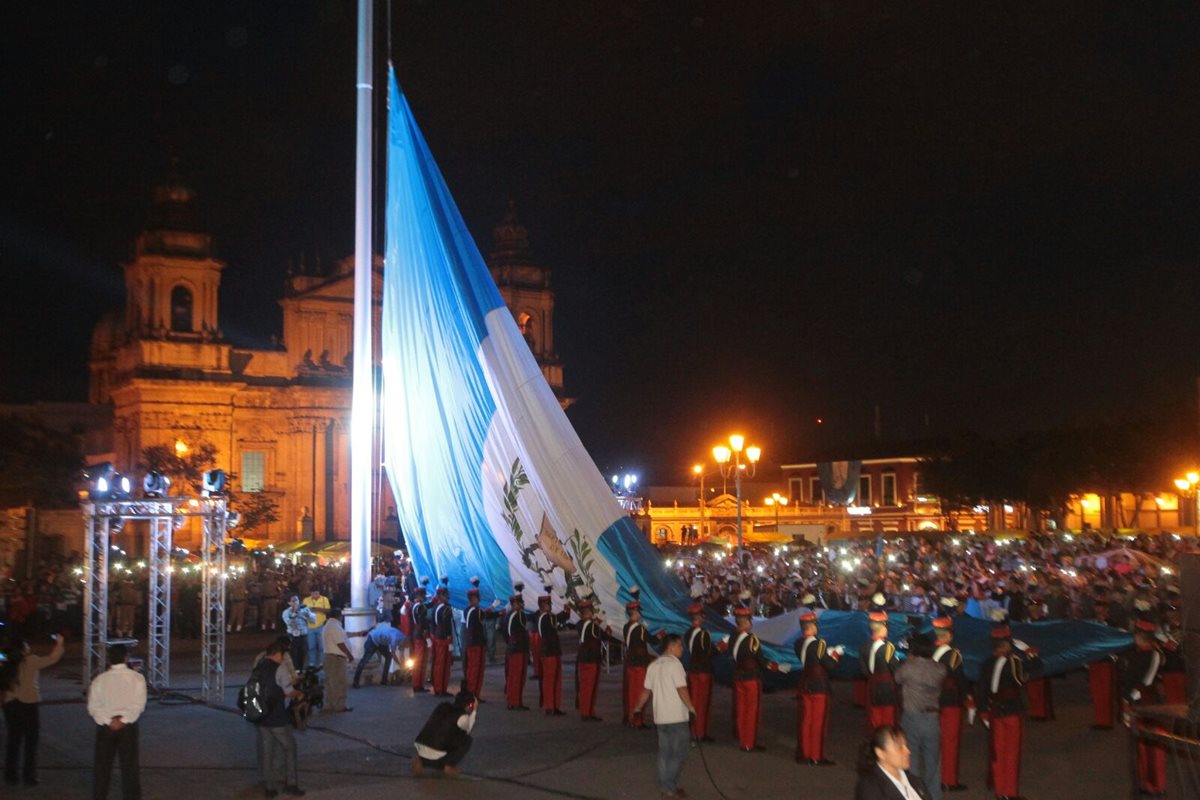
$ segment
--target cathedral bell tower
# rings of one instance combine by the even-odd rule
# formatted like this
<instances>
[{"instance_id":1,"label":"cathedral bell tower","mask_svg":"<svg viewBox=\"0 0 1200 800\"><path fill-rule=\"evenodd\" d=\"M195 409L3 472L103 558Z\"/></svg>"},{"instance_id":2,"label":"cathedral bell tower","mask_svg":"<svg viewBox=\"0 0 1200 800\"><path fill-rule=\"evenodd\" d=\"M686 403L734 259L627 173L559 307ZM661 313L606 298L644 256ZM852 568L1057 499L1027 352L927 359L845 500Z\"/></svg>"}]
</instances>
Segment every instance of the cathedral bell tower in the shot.
<instances>
[{"instance_id":1,"label":"cathedral bell tower","mask_svg":"<svg viewBox=\"0 0 1200 800\"><path fill-rule=\"evenodd\" d=\"M220 338L217 313L220 276L225 264L213 258L211 237L197 228L193 203L196 194L174 175L155 189L147 227L136 238L133 258L125 267L126 299L125 333L129 339L168 339L202 341L214 341Z\"/></svg>"},{"instance_id":2,"label":"cathedral bell tower","mask_svg":"<svg viewBox=\"0 0 1200 800\"><path fill-rule=\"evenodd\" d=\"M503 298L544 375L563 407L568 408L575 400L564 395L563 369L554 346L554 318L555 296L550 283L551 270L535 262L532 257L526 228L518 220L514 202L510 200L504 218L493 230L494 246L487 260L489 268Z\"/></svg>"}]
</instances>

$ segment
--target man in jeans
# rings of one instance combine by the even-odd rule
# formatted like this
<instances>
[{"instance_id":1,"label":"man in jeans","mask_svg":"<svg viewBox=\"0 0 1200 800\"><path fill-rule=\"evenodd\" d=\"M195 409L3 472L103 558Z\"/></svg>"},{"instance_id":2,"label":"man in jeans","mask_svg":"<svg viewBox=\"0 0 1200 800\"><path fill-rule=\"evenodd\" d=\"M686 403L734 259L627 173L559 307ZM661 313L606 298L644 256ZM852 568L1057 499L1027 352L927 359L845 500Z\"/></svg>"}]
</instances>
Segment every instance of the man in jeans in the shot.
<instances>
[{"instance_id":1,"label":"man in jeans","mask_svg":"<svg viewBox=\"0 0 1200 800\"><path fill-rule=\"evenodd\" d=\"M658 735L657 782L663 797L676 798L686 796L677 784L688 752L690 737L690 719L696 713L688 691L686 673L680 659L683 652L682 637L672 633L665 638L661 657L651 663L647 670L642 691L633 711L640 715L646 703L653 697L653 716Z\"/></svg>"},{"instance_id":2,"label":"man in jeans","mask_svg":"<svg viewBox=\"0 0 1200 800\"><path fill-rule=\"evenodd\" d=\"M900 687L903 712L902 725L907 735L907 742L911 752L912 770L926 783L931 800L941 800L940 713L939 699L947 673L946 666L932 659L934 650L933 641L927 636L918 634L913 636L910 645L910 657L895 671L895 682Z\"/></svg>"},{"instance_id":3,"label":"man in jeans","mask_svg":"<svg viewBox=\"0 0 1200 800\"><path fill-rule=\"evenodd\" d=\"M291 676L283 662L289 648L285 642L277 640L268 647L265 656L255 668L263 688L263 697L266 714L256 723L259 767L266 798L272 798L278 795L281 787L284 795L301 796L306 793L298 787L297 748L287 707L287 698L297 699L303 695L292 686Z\"/></svg>"}]
</instances>

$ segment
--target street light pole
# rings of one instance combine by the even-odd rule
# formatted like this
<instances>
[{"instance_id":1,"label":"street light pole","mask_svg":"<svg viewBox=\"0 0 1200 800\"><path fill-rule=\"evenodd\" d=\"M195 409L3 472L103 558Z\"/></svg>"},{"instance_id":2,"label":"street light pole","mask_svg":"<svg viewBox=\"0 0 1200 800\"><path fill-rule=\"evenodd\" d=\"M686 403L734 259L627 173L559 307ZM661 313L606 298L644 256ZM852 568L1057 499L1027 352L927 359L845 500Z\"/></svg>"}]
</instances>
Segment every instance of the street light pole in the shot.
<instances>
[{"instance_id":1,"label":"street light pole","mask_svg":"<svg viewBox=\"0 0 1200 800\"><path fill-rule=\"evenodd\" d=\"M704 514L704 505L705 501L704 486L705 473L702 465L698 464L693 466L693 473L699 478L699 521L700 525L697 540L705 535Z\"/></svg>"},{"instance_id":2,"label":"street light pole","mask_svg":"<svg viewBox=\"0 0 1200 800\"><path fill-rule=\"evenodd\" d=\"M733 472L738 510L737 515L738 557L739 562L743 559L744 549L742 493L742 476L753 477L761 454L761 448L755 446L745 447L745 437L738 434L729 436L729 446L719 445L713 448L713 455L720 468L723 479L727 479L731 471Z\"/></svg>"}]
</instances>

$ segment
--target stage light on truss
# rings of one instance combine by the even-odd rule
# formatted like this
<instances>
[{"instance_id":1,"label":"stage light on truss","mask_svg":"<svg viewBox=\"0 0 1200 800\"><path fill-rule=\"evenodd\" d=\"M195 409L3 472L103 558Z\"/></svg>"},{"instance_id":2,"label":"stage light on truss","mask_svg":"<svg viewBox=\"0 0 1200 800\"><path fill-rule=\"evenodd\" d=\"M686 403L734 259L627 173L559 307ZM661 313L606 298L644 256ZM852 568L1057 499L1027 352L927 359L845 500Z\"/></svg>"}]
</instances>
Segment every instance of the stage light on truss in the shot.
<instances>
[{"instance_id":1,"label":"stage light on truss","mask_svg":"<svg viewBox=\"0 0 1200 800\"><path fill-rule=\"evenodd\" d=\"M223 469L215 469L203 472L202 496L207 497L223 497L226 493L227 476Z\"/></svg>"},{"instance_id":2,"label":"stage light on truss","mask_svg":"<svg viewBox=\"0 0 1200 800\"><path fill-rule=\"evenodd\" d=\"M93 500L103 500L112 499L121 486L121 476L116 471L114 465L110 462L102 462L87 468L84 476L89 485L88 496Z\"/></svg>"},{"instance_id":3,"label":"stage light on truss","mask_svg":"<svg viewBox=\"0 0 1200 800\"><path fill-rule=\"evenodd\" d=\"M167 496L171 485L169 477L156 470L152 470L144 476L142 484L144 497L149 498L161 498Z\"/></svg>"},{"instance_id":4,"label":"stage light on truss","mask_svg":"<svg viewBox=\"0 0 1200 800\"><path fill-rule=\"evenodd\" d=\"M228 513L226 524L228 529L233 529L237 528L241 521L241 513L236 511Z\"/></svg>"}]
</instances>

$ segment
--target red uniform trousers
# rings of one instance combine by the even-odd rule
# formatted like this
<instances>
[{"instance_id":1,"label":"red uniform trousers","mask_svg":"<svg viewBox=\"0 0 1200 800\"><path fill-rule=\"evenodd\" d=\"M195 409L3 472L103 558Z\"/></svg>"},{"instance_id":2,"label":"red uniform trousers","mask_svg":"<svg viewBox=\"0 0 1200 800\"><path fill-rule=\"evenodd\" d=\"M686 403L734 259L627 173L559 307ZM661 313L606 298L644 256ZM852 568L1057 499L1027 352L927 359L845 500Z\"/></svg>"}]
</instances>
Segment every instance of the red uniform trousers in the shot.
<instances>
[{"instance_id":1,"label":"red uniform trousers","mask_svg":"<svg viewBox=\"0 0 1200 800\"><path fill-rule=\"evenodd\" d=\"M533 666L533 673L534 677L540 680L542 676L541 638L539 633L532 631L529 635L530 656Z\"/></svg>"},{"instance_id":2,"label":"red uniform trousers","mask_svg":"<svg viewBox=\"0 0 1200 800\"><path fill-rule=\"evenodd\" d=\"M962 727L963 709L961 705L941 707L939 713L941 761L941 783L948 786L954 786L959 784L959 755Z\"/></svg>"},{"instance_id":3,"label":"red uniform trousers","mask_svg":"<svg viewBox=\"0 0 1200 800\"><path fill-rule=\"evenodd\" d=\"M647 668L643 666L626 666L623 670L623 694L624 722L629 725L634 725L634 711L644 685Z\"/></svg>"},{"instance_id":4,"label":"red uniform trousers","mask_svg":"<svg viewBox=\"0 0 1200 800\"><path fill-rule=\"evenodd\" d=\"M827 736L830 710L829 705L829 695L825 693L802 693L798 693L797 735L797 744L796 759L801 760L823 760L825 756L825 740Z\"/></svg>"},{"instance_id":5,"label":"red uniform trousers","mask_svg":"<svg viewBox=\"0 0 1200 800\"><path fill-rule=\"evenodd\" d=\"M413 660L412 679L412 685L414 689L423 689L425 681L426 659L427 650L425 638L415 638L412 643L412 656Z\"/></svg>"},{"instance_id":6,"label":"red uniform trousers","mask_svg":"<svg viewBox=\"0 0 1200 800\"><path fill-rule=\"evenodd\" d=\"M868 704L868 697L867 680L864 676L854 679L854 690L853 695L854 699L853 703L855 707L866 707Z\"/></svg>"},{"instance_id":7,"label":"red uniform trousers","mask_svg":"<svg viewBox=\"0 0 1200 800\"><path fill-rule=\"evenodd\" d=\"M868 704L867 709L867 720L869 732L873 731L878 727L882 725L897 725L897 707L890 705L876 705Z\"/></svg>"},{"instance_id":8,"label":"red uniform trousers","mask_svg":"<svg viewBox=\"0 0 1200 800\"><path fill-rule=\"evenodd\" d=\"M1164 702L1168 704L1187 704L1187 691L1186 672L1161 672Z\"/></svg>"},{"instance_id":9,"label":"red uniform trousers","mask_svg":"<svg viewBox=\"0 0 1200 800\"><path fill-rule=\"evenodd\" d=\"M468 688L476 697L480 696L483 684L486 659L486 648L482 646L470 646L465 649L465 680Z\"/></svg>"},{"instance_id":10,"label":"red uniform trousers","mask_svg":"<svg viewBox=\"0 0 1200 800\"><path fill-rule=\"evenodd\" d=\"M525 684L528 654L521 653L507 655L505 666L506 690L506 702L509 707L521 706L523 702L523 692Z\"/></svg>"},{"instance_id":11,"label":"red uniform trousers","mask_svg":"<svg viewBox=\"0 0 1200 800\"><path fill-rule=\"evenodd\" d=\"M549 711L561 710L562 679L561 672L561 656L541 656L542 671L540 699L542 709Z\"/></svg>"},{"instance_id":12,"label":"red uniform trousers","mask_svg":"<svg viewBox=\"0 0 1200 800\"><path fill-rule=\"evenodd\" d=\"M1049 679L1045 678L1030 679L1026 684L1029 707L1029 717L1034 720L1043 721L1054 718L1052 685Z\"/></svg>"},{"instance_id":13,"label":"red uniform trousers","mask_svg":"<svg viewBox=\"0 0 1200 800\"><path fill-rule=\"evenodd\" d=\"M709 714L712 692L712 673L688 673L687 678L690 699L696 710L695 720L692 725L692 734L694 738L701 738L708 735Z\"/></svg>"},{"instance_id":14,"label":"red uniform trousers","mask_svg":"<svg viewBox=\"0 0 1200 800\"><path fill-rule=\"evenodd\" d=\"M991 718L991 752L990 769L993 788L997 796L1011 797L1020 796L1018 788L1022 753L1023 735L1023 718L1019 713Z\"/></svg>"},{"instance_id":15,"label":"red uniform trousers","mask_svg":"<svg viewBox=\"0 0 1200 800\"><path fill-rule=\"evenodd\" d=\"M590 717L595 716L595 703L598 689L599 663L577 663L576 672L576 706L583 717Z\"/></svg>"},{"instance_id":16,"label":"red uniform trousers","mask_svg":"<svg viewBox=\"0 0 1200 800\"><path fill-rule=\"evenodd\" d=\"M1143 738L1139 738L1137 746L1136 769L1138 777L1140 792L1152 794L1167 792L1166 754L1166 750L1163 745L1149 742ZM1166 732L1162 726L1151 723L1139 723L1141 730L1160 732Z\"/></svg>"},{"instance_id":17,"label":"red uniform trousers","mask_svg":"<svg viewBox=\"0 0 1200 800\"><path fill-rule=\"evenodd\" d=\"M447 638L443 639L435 637L433 641L433 657L431 677L432 688L435 694L443 694L448 693L451 659L451 640Z\"/></svg>"},{"instance_id":18,"label":"red uniform trousers","mask_svg":"<svg viewBox=\"0 0 1200 800\"><path fill-rule=\"evenodd\" d=\"M735 680L733 684L733 710L735 734L739 745L743 750L753 749L757 742L757 734L761 712L760 704L761 690L761 681L756 679L752 680Z\"/></svg>"},{"instance_id":19,"label":"red uniform trousers","mask_svg":"<svg viewBox=\"0 0 1200 800\"><path fill-rule=\"evenodd\" d=\"M1094 715L1094 726L1113 727L1115 717L1115 667L1111 659L1105 659L1088 665L1089 686Z\"/></svg>"}]
</instances>

